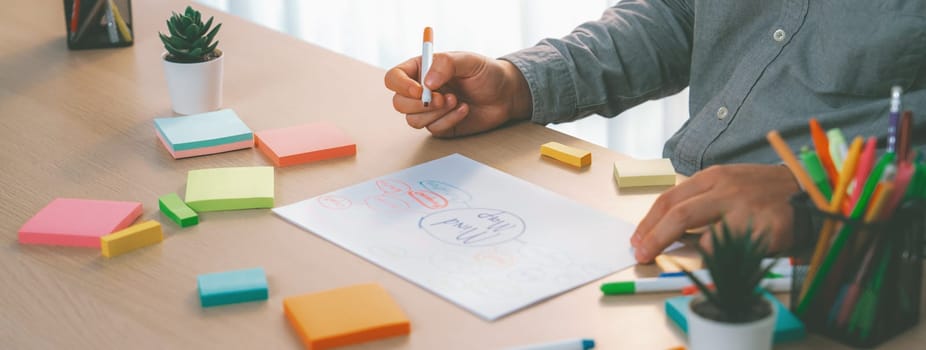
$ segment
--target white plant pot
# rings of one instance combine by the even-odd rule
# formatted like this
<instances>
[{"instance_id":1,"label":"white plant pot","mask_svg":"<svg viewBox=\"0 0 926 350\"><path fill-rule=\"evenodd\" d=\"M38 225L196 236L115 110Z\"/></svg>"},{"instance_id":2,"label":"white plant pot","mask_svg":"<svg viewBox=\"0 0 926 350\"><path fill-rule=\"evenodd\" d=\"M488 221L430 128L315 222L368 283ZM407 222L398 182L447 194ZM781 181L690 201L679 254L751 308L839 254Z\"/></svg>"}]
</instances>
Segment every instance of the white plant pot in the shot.
<instances>
[{"instance_id":1,"label":"white plant pot","mask_svg":"<svg viewBox=\"0 0 926 350\"><path fill-rule=\"evenodd\" d=\"M687 315L689 350L768 350L772 348L774 327L777 316L777 309L770 304L771 312L766 318L747 323L724 323L705 318L696 313L689 303L689 309ZM700 302L701 298L694 298L691 303Z\"/></svg>"},{"instance_id":2,"label":"white plant pot","mask_svg":"<svg viewBox=\"0 0 926 350\"><path fill-rule=\"evenodd\" d=\"M161 54L173 110L177 113L185 115L207 112L219 109L222 104L222 92L223 66L224 52L216 58L207 62L191 63L177 63L166 60L167 52Z\"/></svg>"}]
</instances>

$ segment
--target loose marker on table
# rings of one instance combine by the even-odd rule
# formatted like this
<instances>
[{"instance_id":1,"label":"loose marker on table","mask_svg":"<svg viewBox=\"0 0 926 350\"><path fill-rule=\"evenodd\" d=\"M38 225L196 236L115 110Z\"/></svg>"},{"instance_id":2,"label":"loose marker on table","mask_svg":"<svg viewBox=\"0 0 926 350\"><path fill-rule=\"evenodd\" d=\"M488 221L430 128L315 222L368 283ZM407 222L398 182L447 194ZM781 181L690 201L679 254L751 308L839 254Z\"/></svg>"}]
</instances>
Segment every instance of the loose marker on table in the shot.
<instances>
[{"instance_id":1,"label":"loose marker on table","mask_svg":"<svg viewBox=\"0 0 926 350\"><path fill-rule=\"evenodd\" d=\"M422 86L422 92L421 99L425 107L428 107L431 101L431 91L425 84L425 78L430 69L433 58L433 32L431 27L426 27L424 30L423 37L420 82Z\"/></svg>"},{"instance_id":2,"label":"loose marker on table","mask_svg":"<svg viewBox=\"0 0 926 350\"><path fill-rule=\"evenodd\" d=\"M630 281L609 282L601 285L600 289L604 295L621 295L636 294L652 292L680 292L694 283L687 277L659 277L657 278L641 278ZM772 278L765 278L760 281L760 286L774 293L791 291L791 278L787 276L781 276ZM712 283L707 269L692 272L699 278L707 283Z\"/></svg>"},{"instance_id":3,"label":"loose marker on table","mask_svg":"<svg viewBox=\"0 0 926 350\"><path fill-rule=\"evenodd\" d=\"M580 338L576 339L572 339L541 344L537 344L519 347L511 348L508 350L587 350L595 347L595 343L593 339L585 339Z\"/></svg>"}]
</instances>

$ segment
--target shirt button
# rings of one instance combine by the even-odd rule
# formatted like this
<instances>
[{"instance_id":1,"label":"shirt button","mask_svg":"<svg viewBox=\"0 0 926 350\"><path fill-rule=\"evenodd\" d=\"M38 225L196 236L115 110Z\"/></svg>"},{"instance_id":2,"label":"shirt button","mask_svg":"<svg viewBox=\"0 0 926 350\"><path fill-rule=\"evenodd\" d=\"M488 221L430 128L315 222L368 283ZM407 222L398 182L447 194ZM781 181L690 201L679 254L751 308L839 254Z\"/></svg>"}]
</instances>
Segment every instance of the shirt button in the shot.
<instances>
[{"instance_id":1,"label":"shirt button","mask_svg":"<svg viewBox=\"0 0 926 350\"><path fill-rule=\"evenodd\" d=\"M786 37L786 35L785 31L781 29L777 29L773 34L773 39L778 42L782 42Z\"/></svg>"},{"instance_id":2,"label":"shirt button","mask_svg":"<svg viewBox=\"0 0 926 350\"><path fill-rule=\"evenodd\" d=\"M728 114L728 110L725 106L719 108L716 113L717 118L721 120L726 118Z\"/></svg>"}]
</instances>

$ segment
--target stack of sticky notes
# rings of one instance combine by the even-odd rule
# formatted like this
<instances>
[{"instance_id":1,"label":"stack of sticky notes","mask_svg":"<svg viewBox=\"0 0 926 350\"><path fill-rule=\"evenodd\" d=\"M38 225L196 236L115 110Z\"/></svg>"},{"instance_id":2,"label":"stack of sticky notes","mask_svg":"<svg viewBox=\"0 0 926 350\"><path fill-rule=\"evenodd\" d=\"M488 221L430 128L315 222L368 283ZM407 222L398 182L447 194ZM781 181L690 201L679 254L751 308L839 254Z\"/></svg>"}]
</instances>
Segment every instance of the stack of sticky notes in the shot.
<instances>
[{"instance_id":1,"label":"stack of sticky notes","mask_svg":"<svg viewBox=\"0 0 926 350\"><path fill-rule=\"evenodd\" d=\"M383 287L377 284L363 284L315 293L285 298L283 302L285 315L308 349L319 350L371 341L383 338L410 334L411 329L408 318Z\"/></svg>"},{"instance_id":2,"label":"stack of sticky notes","mask_svg":"<svg viewBox=\"0 0 926 350\"><path fill-rule=\"evenodd\" d=\"M198 212L264 208L272 208L274 203L274 168L269 166L261 166L257 167L239 167L192 170L188 172L185 200L186 205Z\"/></svg>"},{"instance_id":3,"label":"stack of sticky notes","mask_svg":"<svg viewBox=\"0 0 926 350\"><path fill-rule=\"evenodd\" d=\"M292 127L261 131L255 134L256 147L270 159L274 165L280 167L355 155L356 151L356 145L353 140L334 124L329 122L318 122Z\"/></svg>"},{"instance_id":4,"label":"stack of sticky notes","mask_svg":"<svg viewBox=\"0 0 926 350\"><path fill-rule=\"evenodd\" d=\"M766 293L765 298L776 308L777 312L773 341L778 343L802 339L806 336L806 331L803 322L799 319L772 295ZM681 330L687 334L688 330L687 321L687 316L690 311L689 305L694 296L680 296L670 298L665 301L665 311L667 315Z\"/></svg>"},{"instance_id":5,"label":"stack of sticky notes","mask_svg":"<svg viewBox=\"0 0 926 350\"><path fill-rule=\"evenodd\" d=\"M18 241L23 244L36 244L93 247L101 247L101 237L122 229L126 228L142 214L142 204L138 202L132 202L80 199L57 198L42 209L22 226L18 233Z\"/></svg>"},{"instance_id":6,"label":"stack of sticky notes","mask_svg":"<svg viewBox=\"0 0 926 350\"><path fill-rule=\"evenodd\" d=\"M202 307L206 307L253 301L264 300L268 299L268 288L266 274L262 268L246 269L198 275L197 279L198 291Z\"/></svg>"},{"instance_id":7,"label":"stack of sticky notes","mask_svg":"<svg viewBox=\"0 0 926 350\"><path fill-rule=\"evenodd\" d=\"M613 174L619 188L639 187L650 186L674 186L676 182L676 174L674 168L669 159L638 160L632 159L615 161Z\"/></svg>"},{"instance_id":8,"label":"stack of sticky notes","mask_svg":"<svg viewBox=\"0 0 926 350\"><path fill-rule=\"evenodd\" d=\"M159 197L159 208L162 213L181 227L186 227L198 224L198 214L184 202L180 198L177 194L173 193Z\"/></svg>"},{"instance_id":9,"label":"stack of sticky notes","mask_svg":"<svg viewBox=\"0 0 926 350\"><path fill-rule=\"evenodd\" d=\"M540 150L541 155L549 157L579 168L587 166L591 164L591 154L589 151L569 146L556 142L549 142L542 145Z\"/></svg>"},{"instance_id":10,"label":"stack of sticky notes","mask_svg":"<svg viewBox=\"0 0 926 350\"><path fill-rule=\"evenodd\" d=\"M198 156L249 148L253 146L253 136L252 132L237 115L233 110L227 109L217 111L180 117L158 118L154 119L157 136L167 150L175 159Z\"/></svg>"},{"instance_id":11,"label":"stack of sticky notes","mask_svg":"<svg viewBox=\"0 0 926 350\"><path fill-rule=\"evenodd\" d=\"M156 244L163 241L163 234L160 223L154 220L150 220L145 222L137 224L100 238L101 252L104 257L111 258L144 247Z\"/></svg>"}]
</instances>

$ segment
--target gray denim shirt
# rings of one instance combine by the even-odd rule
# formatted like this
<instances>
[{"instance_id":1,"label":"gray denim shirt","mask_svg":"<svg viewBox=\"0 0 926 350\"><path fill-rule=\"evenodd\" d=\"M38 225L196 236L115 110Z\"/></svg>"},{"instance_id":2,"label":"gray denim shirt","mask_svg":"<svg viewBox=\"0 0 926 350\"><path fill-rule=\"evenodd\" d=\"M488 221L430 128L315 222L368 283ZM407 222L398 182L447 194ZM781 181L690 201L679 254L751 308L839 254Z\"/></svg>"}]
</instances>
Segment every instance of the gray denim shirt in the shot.
<instances>
[{"instance_id":1,"label":"gray denim shirt","mask_svg":"<svg viewBox=\"0 0 926 350\"><path fill-rule=\"evenodd\" d=\"M678 172L688 175L714 164L745 162L772 163L780 161L765 139L766 132L776 128L794 149L811 144L807 120L815 116L825 129L840 127L849 142L855 136L879 136L879 146L884 146L887 132L890 87L895 84L904 87L903 107L916 112L913 143L922 150L926 137L926 0L626 0L605 11L601 19L583 24L563 39L546 39L533 47L502 57L516 65L525 77L531 90L534 122L547 124L571 121L595 113L610 117L642 102L672 95L690 86L689 120L665 143L664 156L670 158Z\"/></svg>"}]
</instances>

